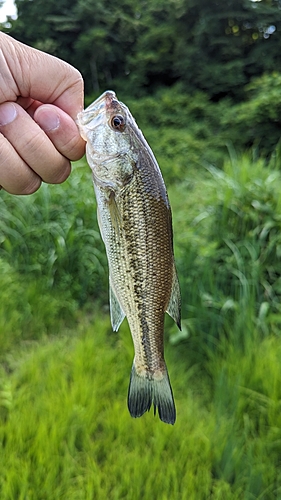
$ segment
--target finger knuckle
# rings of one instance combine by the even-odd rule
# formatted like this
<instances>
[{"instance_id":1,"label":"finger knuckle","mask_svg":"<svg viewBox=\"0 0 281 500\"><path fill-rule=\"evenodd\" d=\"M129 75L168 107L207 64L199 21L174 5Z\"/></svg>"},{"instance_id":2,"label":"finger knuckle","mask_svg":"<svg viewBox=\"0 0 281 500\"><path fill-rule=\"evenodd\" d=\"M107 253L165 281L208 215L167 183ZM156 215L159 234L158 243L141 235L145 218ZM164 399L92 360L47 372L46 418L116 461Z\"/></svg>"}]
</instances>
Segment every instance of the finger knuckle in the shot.
<instances>
[{"instance_id":1,"label":"finger knuckle","mask_svg":"<svg viewBox=\"0 0 281 500\"><path fill-rule=\"evenodd\" d=\"M32 194L37 191L40 187L42 183L42 182L41 178L37 176L33 176L32 179L30 179L26 180L24 184L19 188L19 192L16 194L20 194L27 195Z\"/></svg>"},{"instance_id":2,"label":"finger knuckle","mask_svg":"<svg viewBox=\"0 0 281 500\"><path fill-rule=\"evenodd\" d=\"M71 167L70 163L66 158L62 166L59 168L57 170L54 174L54 178L52 181L53 184L59 184L65 181L69 176L71 171Z\"/></svg>"}]
</instances>

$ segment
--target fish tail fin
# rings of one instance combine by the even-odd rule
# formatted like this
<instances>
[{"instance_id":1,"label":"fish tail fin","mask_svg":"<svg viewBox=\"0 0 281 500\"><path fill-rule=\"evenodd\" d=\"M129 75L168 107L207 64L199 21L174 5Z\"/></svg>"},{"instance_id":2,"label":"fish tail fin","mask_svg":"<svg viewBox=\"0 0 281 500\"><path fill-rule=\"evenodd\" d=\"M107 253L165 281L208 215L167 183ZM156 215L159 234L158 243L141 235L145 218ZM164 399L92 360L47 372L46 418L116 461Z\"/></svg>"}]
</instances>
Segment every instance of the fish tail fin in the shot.
<instances>
[{"instance_id":1,"label":"fish tail fin","mask_svg":"<svg viewBox=\"0 0 281 500\"><path fill-rule=\"evenodd\" d=\"M136 418L142 416L145 412L150 410L151 405L154 404L154 415L157 408L160 419L165 423L174 424L176 419L176 412L172 390L167 370L163 374L163 376L160 380L159 377L155 378L151 375L149 377L146 375L142 376L137 373L134 363L133 363L128 393L128 408L132 417Z\"/></svg>"}]
</instances>

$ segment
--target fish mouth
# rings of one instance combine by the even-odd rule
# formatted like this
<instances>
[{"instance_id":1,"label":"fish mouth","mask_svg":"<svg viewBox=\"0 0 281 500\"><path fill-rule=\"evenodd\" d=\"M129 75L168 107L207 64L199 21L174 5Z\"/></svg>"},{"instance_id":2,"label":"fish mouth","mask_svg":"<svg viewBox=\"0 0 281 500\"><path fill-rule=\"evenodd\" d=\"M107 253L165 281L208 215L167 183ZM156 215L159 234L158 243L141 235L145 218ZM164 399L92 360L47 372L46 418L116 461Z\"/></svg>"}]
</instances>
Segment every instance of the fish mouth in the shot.
<instances>
[{"instance_id":1,"label":"fish mouth","mask_svg":"<svg viewBox=\"0 0 281 500\"><path fill-rule=\"evenodd\" d=\"M120 109L120 104L114 91L107 90L98 98L84 110L78 114L77 119L77 123L80 128L87 126L91 121L91 129L95 128L103 121L105 116L109 113L116 112Z\"/></svg>"},{"instance_id":2,"label":"fish mouth","mask_svg":"<svg viewBox=\"0 0 281 500\"><path fill-rule=\"evenodd\" d=\"M105 101L105 107L107 112L111 114L111 113L120 112L122 108L121 103L119 102L117 97L114 91L106 91L101 97L105 96L104 97Z\"/></svg>"},{"instance_id":3,"label":"fish mouth","mask_svg":"<svg viewBox=\"0 0 281 500\"><path fill-rule=\"evenodd\" d=\"M114 91L110 90L107 90L89 106L88 106L84 112L89 112L94 111L99 112L100 109L104 109L105 108L107 109L111 107L115 102L118 103L118 100L116 95Z\"/></svg>"}]
</instances>

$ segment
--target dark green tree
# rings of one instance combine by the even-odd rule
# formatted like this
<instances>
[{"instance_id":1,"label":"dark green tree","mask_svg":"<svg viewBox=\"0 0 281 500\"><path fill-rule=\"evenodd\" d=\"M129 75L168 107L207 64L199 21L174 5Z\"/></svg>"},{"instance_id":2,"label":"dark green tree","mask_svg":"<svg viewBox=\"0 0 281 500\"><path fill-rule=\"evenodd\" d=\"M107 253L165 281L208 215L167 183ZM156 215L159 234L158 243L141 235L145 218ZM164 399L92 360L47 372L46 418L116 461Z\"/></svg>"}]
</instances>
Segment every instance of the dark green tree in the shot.
<instances>
[{"instance_id":1,"label":"dark green tree","mask_svg":"<svg viewBox=\"0 0 281 500\"><path fill-rule=\"evenodd\" d=\"M261 75L264 71L281 69L280 61L276 60L281 48L281 11L279 7L279 0L263 0L256 2L249 0L219 0L215 1L203 0L183 0L184 7L181 15L178 20L177 31L178 35L173 70L174 75L182 80L192 89L197 88L207 91L210 96L217 99L228 94L241 98L241 90L251 77Z\"/></svg>"},{"instance_id":2,"label":"dark green tree","mask_svg":"<svg viewBox=\"0 0 281 500\"><path fill-rule=\"evenodd\" d=\"M281 71L280 53L281 49L281 0L138 0L47 0L15 0L18 10L18 20L10 20L10 25L2 28L16 38L26 43L47 51L70 62L80 69L85 79L86 92L100 91L107 87L121 88L133 94L150 93L160 86L182 82L187 91L204 90L214 101L228 95L238 100L244 97L243 88L252 78L274 70Z\"/></svg>"}]
</instances>

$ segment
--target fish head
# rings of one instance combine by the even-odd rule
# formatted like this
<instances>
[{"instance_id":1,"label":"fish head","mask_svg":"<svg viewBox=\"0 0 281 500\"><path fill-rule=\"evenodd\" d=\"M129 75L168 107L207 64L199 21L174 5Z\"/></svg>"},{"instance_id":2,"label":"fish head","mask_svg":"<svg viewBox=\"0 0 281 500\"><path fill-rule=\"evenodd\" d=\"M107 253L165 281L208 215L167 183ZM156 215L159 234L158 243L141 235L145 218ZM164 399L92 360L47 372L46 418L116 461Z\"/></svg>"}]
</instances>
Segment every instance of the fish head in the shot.
<instances>
[{"instance_id":1,"label":"fish head","mask_svg":"<svg viewBox=\"0 0 281 500\"><path fill-rule=\"evenodd\" d=\"M121 102L117 98L116 94L109 90L105 92L88 107L83 111L78 114L77 121L81 136L87 141L86 152L88 162L93 172L95 183L103 187L107 187L114 191L124 186L132 178L134 166L138 158L137 135L134 131L138 128L128 108Z\"/></svg>"},{"instance_id":2,"label":"fish head","mask_svg":"<svg viewBox=\"0 0 281 500\"><path fill-rule=\"evenodd\" d=\"M81 135L87 142L88 149L92 151L93 156L112 156L129 151L131 146L131 136L130 129L134 124L134 120L128 108L121 102L117 98L115 92L109 90L106 91L88 107L77 115L77 122Z\"/></svg>"}]
</instances>

